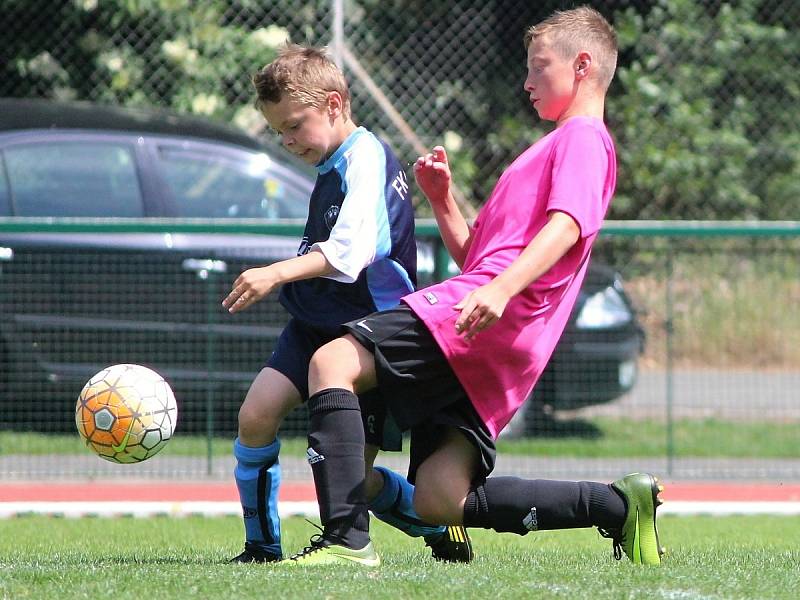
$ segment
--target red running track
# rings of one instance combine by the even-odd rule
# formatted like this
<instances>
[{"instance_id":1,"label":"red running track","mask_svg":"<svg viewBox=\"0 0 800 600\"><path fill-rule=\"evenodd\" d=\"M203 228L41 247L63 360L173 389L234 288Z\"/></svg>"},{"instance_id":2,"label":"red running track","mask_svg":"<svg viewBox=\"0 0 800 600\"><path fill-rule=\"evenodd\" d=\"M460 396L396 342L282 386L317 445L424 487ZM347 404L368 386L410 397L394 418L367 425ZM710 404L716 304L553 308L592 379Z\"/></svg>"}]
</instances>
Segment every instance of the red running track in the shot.
<instances>
[{"instance_id":1,"label":"red running track","mask_svg":"<svg viewBox=\"0 0 800 600\"><path fill-rule=\"evenodd\" d=\"M108 501L171 502L194 501L238 501L238 492L234 482L187 482L169 483L148 481L120 483L116 481L102 482L95 481L84 483L38 482L0 483L0 502L23 502L28 501L65 502L88 501L99 502ZM313 482L283 482L280 489L279 501L314 501L316 497Z\"/></svg>"}]
</instances>

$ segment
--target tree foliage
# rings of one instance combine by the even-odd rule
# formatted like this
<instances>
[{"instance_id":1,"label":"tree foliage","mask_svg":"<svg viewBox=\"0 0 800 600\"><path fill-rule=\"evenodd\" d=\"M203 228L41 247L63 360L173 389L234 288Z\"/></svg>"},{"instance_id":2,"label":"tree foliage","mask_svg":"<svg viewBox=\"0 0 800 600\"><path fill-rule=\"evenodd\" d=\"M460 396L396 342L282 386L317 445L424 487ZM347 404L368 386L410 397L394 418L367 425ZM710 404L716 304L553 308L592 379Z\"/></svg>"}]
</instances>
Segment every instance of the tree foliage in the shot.
<instances>
[{"instance_id":1,"label":"tree foliage","mask_svg":"<svg viewBox=\"0 0 800 600\"><path fill-rule=\"evenodd\" d=\"M618 143L619 165L618 191L610 217L623 219L700 218L731 219L800 219L800 129L797 106L800 95L800 3L789 0L615 0L596 4L617 27L621 48L619 68L607 102L607 119ZM20 0L0 0L2 56L0 63L1 95L64 97L130 105L155 105L213 117L253 130L263 124L251 105L250 74L274 57L277 47L286 39L317 44L330 42L330 2L323 0L207 0L187 3L180 0L53 0L39 3ZM346 36L362 64L427 144L448 141L456 178L478 205L487 197L501 169L551 126L537 121L523 91L524 55L521 39L525 28L566 3L556 0L534 3L511 0L453 0L447 3L346 0ZM384 134L405 154L411 151L351 72L357 119Z\"/></svg>"},{"instance_id":2,"label":"tree foliage","mask_svg":"<svg viewBox=\"0 0 800 600\"><path fill-rule=\"evenodd\" d=\"M609 122L618 139L620 170L619 186L613 214L618 218L701 218L728 219L751 218L774 219L799 217L800 182L800 148L797 144L798 124L795 107L799 98L796 71L800 47L796 22L791 32L783 24L759 21L760 2L750 0L722 5L713 13L691 0L661 1L645 18L631 10L618 15L616 26L622 43L636 59L618 71L618 83L608 105Z\"/></svg>"}]
</instances>

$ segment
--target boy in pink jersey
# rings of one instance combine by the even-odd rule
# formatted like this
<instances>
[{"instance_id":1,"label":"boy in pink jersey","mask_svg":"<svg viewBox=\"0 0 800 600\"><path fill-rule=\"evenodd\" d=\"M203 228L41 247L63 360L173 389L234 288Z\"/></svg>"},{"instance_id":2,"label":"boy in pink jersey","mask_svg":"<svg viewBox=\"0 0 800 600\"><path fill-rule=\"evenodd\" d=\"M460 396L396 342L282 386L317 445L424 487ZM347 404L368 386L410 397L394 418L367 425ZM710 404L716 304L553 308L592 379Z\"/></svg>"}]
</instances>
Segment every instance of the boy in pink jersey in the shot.
<instances>
[{"instance_id":1,"label":"boy in pink jersey","mask_svg":"<svg viewBox=\"0 0 800 600\"><path fill-rule=\"evenodd\" d=\"M591 250L615 188L616 164L614 146L603 122L604 98L616 66L616 34L604 18L591 8L583 7L556 13L525 33L528 75L523 86L540 118L556 122L556 129L521 154L503 174L471 228L463 218L450 191L450 172L444 148L438 147L415 163L417 183L430 201L444 241L463 274L402 298L405 305L346 324L348 334L320 348L312 358L309 374L309 448L324 532L287 564L322 564L344 561L379 563L367 532L354 532L353 523L362 522L364 469L351 458L363 455L363 428L356 394L377 387L399 426L411 432L409 480L415 483L413 506L422 520L526 534L530 531L595 526L614 541L615 558L624 552L634 563L659 564L661 552L655 523L661 487L652 475L636 473L611 483L529 480L512 477L491 477L496 455L494 439L531 392L564 329L585 274Z\"/></svg>"}]
</instances>

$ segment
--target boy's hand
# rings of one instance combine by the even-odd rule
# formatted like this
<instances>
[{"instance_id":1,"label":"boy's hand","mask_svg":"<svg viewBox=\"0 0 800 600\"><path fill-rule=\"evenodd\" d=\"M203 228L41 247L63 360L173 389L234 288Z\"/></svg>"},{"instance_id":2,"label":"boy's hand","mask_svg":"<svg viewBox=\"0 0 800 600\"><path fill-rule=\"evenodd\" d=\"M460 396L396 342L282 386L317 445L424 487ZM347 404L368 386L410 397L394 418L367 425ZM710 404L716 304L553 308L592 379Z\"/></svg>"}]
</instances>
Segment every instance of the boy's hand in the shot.
<instances>
[{"instance_id":1,"label":"boy's hand","mask_svg":"<svg viewBox=\"0 0 800 600\"><path fill-rule=\"evenodd\" d=\"M432 149L432 153L419 157L414 165L414 172L415 178L420 188L432 204L443 203L447 198L450 191L451 174L445 149L441 146L437 146Z\"/></svg>"},{"instance_id":2,"label":"boy's hand","mask_svg":"<svg viewBox=\"0 0 800 600\"><path fill-rule=\"evenodd\" d=\"M462 311L455 323L455 327L458 333L467 335L465 339L470 340L481 331L489 327L500 319L510 298L509 294L493 282L476 289L469 293L457 304L452 308Z\"/></svg>"},{"instance_id":3,"label":"boy's hand","mask_svg":"<svg viewBox=\"0 0 800 600\"><path fill-rule=\"evenodd\" d=\"M229 312L234 313L241 311L266 296L278 283L272 275L270 267L261 267L246 270L235 280L232 290L227 297L223 300L222 304Z\"/></svg>"}]
</instances>

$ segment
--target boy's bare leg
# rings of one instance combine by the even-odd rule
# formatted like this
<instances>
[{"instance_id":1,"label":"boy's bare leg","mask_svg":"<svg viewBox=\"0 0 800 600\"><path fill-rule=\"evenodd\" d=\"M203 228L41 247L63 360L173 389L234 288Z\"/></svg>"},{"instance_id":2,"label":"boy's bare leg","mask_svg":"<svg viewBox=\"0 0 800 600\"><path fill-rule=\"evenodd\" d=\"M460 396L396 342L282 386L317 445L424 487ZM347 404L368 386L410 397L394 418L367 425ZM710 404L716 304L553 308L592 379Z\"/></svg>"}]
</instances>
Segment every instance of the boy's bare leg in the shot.
<instances>
[{"instance_id":1,"label":"boy's bare leg","mask_svg":"<svg viewBox=\"0 0 800 600\"><path fill-rule=\"evenodd\" d=\"M655 523L655 510L661 502L659 495L663 488L653 476L641 473L631 474L610 484L586 481L527 480L514 477L491 477L482 481L475 480L479 458L478 450L458 431L450 429L441 447L417 468L415 508L423 519L433 522L453 524L458 523L524 535L535 530L579 528L597 526L601 534L614 540L615 557L619 559L623 552L636 564L659 564L662 552Z\"/></svg>"},{"instance_id":2,"label":"boy's bare leg","mask_svg":"<svg viewBox=\"0 0 800 600\"><path fill-rule=\"evenodd\" d=\"M278 494L281 478L281 471L278 459L280 443L277 437L278 428L287 414L302 402L300 394L288 378L273 368L263 368L253 382L239 411L239 434L234 443L234 455L236 459L235 477L243 512L246 538L244 551L234 558L231 562L269 562L281 559L280 521L278 511Z\"/></svg>"},{"instance_id":3,"label":"boy's bare leg","mask_svg":"<svg viewBox=\"0 0 800 600\"><path fill-rule=\"evenodd\" d=\"M380 472L375 470L374 465L377 455L379 451L379 447L371 444L366 444L365 447L365 489L366 497L370 500L374 499L382 489L384 484L384 479Z\"/></svg>"},{"instance_id":4,"label":"boy's bare leg","mask_svg":"<svg viewBox=\"0 0 800 600\"><path fill-rule=\"evenodd\" d=\"M327 389L343 389L356 393L361 393L374 389L377 385L377 378L374 357L372 353L350 335L346 335L330 342L315 353L309 366L309 395L313 395L317 392Z\"/></svg>"},{"instance_id":5,"label":"boy's bare leg","mask_svg":"<svg viewBox=\"0 0 800 600\"><path fill-rule=\"evenodd\" d=\"M256 447L270 444L276 439L279 427L286 416L302 402L300 394L290 380L280 372L270 367L266 367L259 372L251 385L239 412L239 420L238 437L243 444L250 447Z\"/></svg>"},{"instance_id":6,"label":"boy's bare leg","mask_svg":"<svg viewBox=\"0 0 800 600\"><path fill-rule=\"evenodd\" d=\"M419 518L413 507L413 486L399 475L381 467L372 468L377 448L365 452L363 488L365 502L377 517L413 536L422 536L436 559L468 563L472 557L471 543L463 528L448 528L438 525L430 525ZM345 404L356 405L345 397L348 393L365 392L375 386L376 379L373 355L350 335L327 344L311 363L309 373L310 390L312 394L309 405L314 425L325 419L324 413L329 412L329 407L319 405L317 391L336 390L334 404L340 408ZM321 510L326 498L333 505L340 503L344 506L344 498L353 491L351 487L336 491L343 474L327 474L324 460L313 465L318 496L321 500ZM332 524L329 528L333 539L339 537L338 514L346 515L348 511L338 511L334 508L322 515ZM358 547L369 539L362 533L357 532L343 543ZM314 437L309 443L333 447L336 441ZM359 527L365 527L365 516L358 516ZM347 419L347 410L342 410L339 419ZM351 428L355 428L355 418L350 416ZM340 432L344 431L344 420L340 426ZM355 462L357 457L353 456L347 460Z\"/></svg>"},{"instance_id":7,"label":"boy's bare leg","mask_svg":"<svg viewBox=\"0 0 800 600\"><path fill-rule=\"evenodd\" d=\"M398 473L381 466L374 467L374 461L379 448L368 444L365 455L366 461L366 492L369 509L375 517L412 537L422 537L431 551L433 558L440 561L469 563L473 557L471 541L465 529L459 526L430 525L435 522L422 519L416 511L414 505L414 486Z\"/></svg>"},{"instance_id":8,"label":"boy's bare leg","mask_svg":"<svg viewBox=\"0 0 800 600\"><path fill-rule=\"evenodd\" d=\"M416 490L414 500L414 506L417 512L425 521L453 525L463 525L464 505L474 479L479 459L477 448L467 440L463 434L454 429L448 429L441 446L418 467L416 477Z\"/></svg>"}]
</instances>

